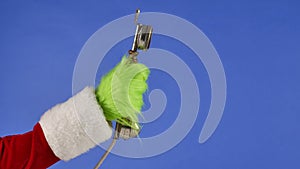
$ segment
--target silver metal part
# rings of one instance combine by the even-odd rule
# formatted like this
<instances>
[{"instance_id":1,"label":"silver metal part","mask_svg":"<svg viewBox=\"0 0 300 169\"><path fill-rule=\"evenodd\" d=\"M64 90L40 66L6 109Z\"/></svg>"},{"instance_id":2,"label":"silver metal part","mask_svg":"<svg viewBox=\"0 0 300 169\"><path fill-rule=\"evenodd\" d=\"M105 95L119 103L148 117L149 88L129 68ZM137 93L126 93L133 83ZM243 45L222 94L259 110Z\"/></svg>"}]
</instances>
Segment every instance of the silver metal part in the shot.
<instances>
[{"instance_id":1,"label":"silver metal part","mask_svg":"<svg viewBox=\"0 0 300 169\"><path fill-rule=\"evenodd\" d=\"M131 50L128 51L129 55L128 57L129 59L129 64L136 63L137 63L137 55L140 53L136 52L135 52Z\"/></svg>"},{"instance_id":2,"label":"silver metal part","mask_svg":"<svg viewBox=\"0 0 300 169\"><path fill-rule=\"evenodd\" d=\"M137 57L138 53L137 50L145 50L149 49L153 30L152 26L148 25L145 25L138 23L138 19L140 12L139 8L136 11L135 19L134 17L134 22L136 26L136 30L132 48L129 52L129 57L128 55L129 60L128 64L132 64L137 63ZM134 128L129 127L121 124L120 123L116 123L113 140L109 147L104 154L100 159L94 168L94 169L98 169L102 164L116 143L117 139L121 138L126 140L132 138L137 137L140 132L141 129L138 123L128 120L129 123L133 124Z\"/></svg>"},{"instance_id":3,"label":"silver metal part","mask_svg":"<svg viewBox=\"0 0 300 169\"><path fill-rule=\"evenodd\" d=\"M135 17L134 22L136 25L136 30L134 39L132 47L132 49L128 51L129 55L128 57L129 59L129 64L137 63L137 55L140 54L136 51L138 50L145 50L149 49L153 30L152 26L148 25L145 25L138 23L138 19L140 12L139 8L138 10L137 8ZM138 124L139 123L128 121L129 123L134 124L135 128L131 128L127 126L122 125L118 123L117 122L118 128L116 131L118 133L116 139L121 138L125 139L126 140L130 138L137 137L140 132L140 128Z\"/></svg>"},{"instance_id":4,"label":"silver metal part","mask_svg":"<svg viewBox=\"0 0 300 169\"><path fill-rule=\"evenodd\" d=\"M144 25L139 23L136 27L136 31L133 44L131 50L134 51L141 50L145 50L149 49L152 35L153 30L152 26L148 25Z\"/></svg>"},{"instance_id":5,"label":"silver metal part","mask_svg":"<svg viewBox=\"0 0 300 169\"><path fill-rule=\"evenodd\" d=\"M137 26L138 22L137 24L138 21L138 18L140 13L140 9L137 9L136 12L134 22Z\"/></svg>"},{"instance_id":6,"label":"silver metal part","mask_svg":"<svg viewBox=\"0 0 300 169\"><path fill-rule=\"evenodd\" d=\"M134 39L133 43L132 48L131 50L135 52L138 50L145 50L149 49L152 35L153 30L152 26L148 25L145 25L138 23L138 19L140 12L140 11L138 8L136 11L134 22L136 25L136 30Z\"/></svg>"},{"instance_id":7,"label":"silver metal part","mask_svg":"<svg viewBox=\"0 0 300 169\"><path fill-rule=\"evenodd\" d=\"M117 135L117 139L120 138L124 139L125 140L132 138L137 137L140 132L140 128L137 123L134 123L135 127L135 129L127 126L122 125L118 123L119 127L118 126L118 131L115 132L119 133Z\"/></svg>"}]
</instances>

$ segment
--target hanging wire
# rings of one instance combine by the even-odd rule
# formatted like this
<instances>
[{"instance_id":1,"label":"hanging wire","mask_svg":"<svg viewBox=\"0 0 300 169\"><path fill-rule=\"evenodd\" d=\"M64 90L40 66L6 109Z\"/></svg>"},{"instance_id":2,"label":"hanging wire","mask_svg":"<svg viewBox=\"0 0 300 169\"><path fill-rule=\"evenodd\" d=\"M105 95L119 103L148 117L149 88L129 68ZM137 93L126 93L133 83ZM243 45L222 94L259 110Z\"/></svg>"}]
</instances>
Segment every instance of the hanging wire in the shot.
<instances>
[{"instance_id":1,"label":"hanging wire","mask_svg":"<svg viewBox=\"0 0 300 169\"><path fill-rule=\"evenodd\" d=\"M102 164L107 157L108 155L111 151L116 143L116 142L118 138L118 136L119 126L120 128L119 123L116 123L115 131L114 132L114 136L112 141L109 147L106 151L102 156L94 168L95 169L99 169Z\"/></svg>"}]
</instances>

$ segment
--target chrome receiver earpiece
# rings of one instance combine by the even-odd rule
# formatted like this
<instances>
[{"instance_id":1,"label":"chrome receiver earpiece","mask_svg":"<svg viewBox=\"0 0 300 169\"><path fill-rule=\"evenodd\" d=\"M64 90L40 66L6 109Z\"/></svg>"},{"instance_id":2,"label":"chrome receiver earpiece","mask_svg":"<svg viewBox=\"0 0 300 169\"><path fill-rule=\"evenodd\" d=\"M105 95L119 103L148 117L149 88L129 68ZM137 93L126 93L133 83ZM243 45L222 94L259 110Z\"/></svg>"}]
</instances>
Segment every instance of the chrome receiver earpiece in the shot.
<instances>
[{"instance_id":1,"label":"chrome receiver earpiece","mask_svg":"<svg viewBox=\"0 0 300 169\"><path fill-rule=\"evenodd\" d=\"M144 25L140 23L137 22L140 12L139 8L138 10L137 8L135 18L136 30L133 45L131 50L136 52L138 50L145 50L149 49L150 44L153 30L152 26L148 25Z\"/></svg>"},{"instance_id":2,"label":"chrome receiver earpiece","mask_svg":"<svg viewBox=\"0 0 300 169\"><path fill-rule=\"evenodd\" d=\"M152 26L148 25L145 25L138 23L138 19L140 12L139 8L136 11L134 22L136 25L136 30L132 47L132 49L128 51L129 55L128 57L130 62L129 64L132 64L137 63L137 58L138 54L137 50L141 50L146 51L148 48L149 50L153 30ZM135 128L135 129L128 126L126 126L116 122L115 131L113 139L111 144L94 168L94 169L98 169L114 146L116 142L117 139L121 138L126 140L132 138L137 137L141 130L137 122L133 122L129 120L127 121L136 127Z\"/></svg>"}]
</instances>

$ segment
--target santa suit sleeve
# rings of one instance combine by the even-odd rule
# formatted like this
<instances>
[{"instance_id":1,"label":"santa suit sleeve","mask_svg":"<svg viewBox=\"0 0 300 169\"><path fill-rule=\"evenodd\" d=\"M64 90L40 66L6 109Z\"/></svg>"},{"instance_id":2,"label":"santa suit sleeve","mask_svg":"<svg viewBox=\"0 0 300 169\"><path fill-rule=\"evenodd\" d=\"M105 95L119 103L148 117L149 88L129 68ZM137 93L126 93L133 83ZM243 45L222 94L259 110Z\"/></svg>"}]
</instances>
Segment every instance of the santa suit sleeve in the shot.
<instances>
[{"instance_id":1,"label":"santa suit sleeve","mask_svg":"<svg viewBox=\"0 0 300 169\"><path fill-rule=\"evenodd\" d=\"M86 152L90 149L110 138L112 134L112 130L106 120L102 110L96 99L94 90L92 87L88 87L83 90L65 102L57 105L44 113L39 122L35 125L33 130L27 133L20 135L8 136L0 139L0 169L7 169L17 168L24 169L43 169L48 167L60 160L67 161L80 155Z\"/></svg>"}]
</instances>

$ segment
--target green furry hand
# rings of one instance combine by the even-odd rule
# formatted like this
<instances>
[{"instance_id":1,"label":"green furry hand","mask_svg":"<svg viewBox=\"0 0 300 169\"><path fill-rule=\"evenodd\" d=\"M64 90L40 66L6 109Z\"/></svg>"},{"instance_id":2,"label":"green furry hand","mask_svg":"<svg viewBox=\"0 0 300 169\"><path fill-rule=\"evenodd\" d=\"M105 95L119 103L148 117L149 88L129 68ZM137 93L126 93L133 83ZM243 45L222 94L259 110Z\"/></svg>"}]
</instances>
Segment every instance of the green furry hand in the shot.
<instances>
[{"instance_id":1,"label":"green furry hand","mask_svg":"<svg viewBox=\"0 0 300 169\"><path fill-rule=\"evenodd\" d=\"M119 64L113 68L110 72L103 77L100 84L96 90L96 95L97 99L103 110L106 120L111 121L115 121L123 125L132 127L133 128L137 128L130 123L127 121L138 122L138 116L141 112L141 109L144 103L143 100L143 93L147 90L148 86L146 82L148 78L150 71L145 65L137 63L130 64L129 59L124 56Z\"/></svg>"}]
</instances>

